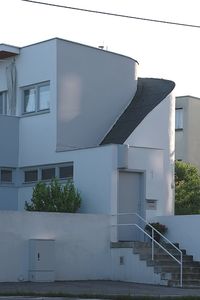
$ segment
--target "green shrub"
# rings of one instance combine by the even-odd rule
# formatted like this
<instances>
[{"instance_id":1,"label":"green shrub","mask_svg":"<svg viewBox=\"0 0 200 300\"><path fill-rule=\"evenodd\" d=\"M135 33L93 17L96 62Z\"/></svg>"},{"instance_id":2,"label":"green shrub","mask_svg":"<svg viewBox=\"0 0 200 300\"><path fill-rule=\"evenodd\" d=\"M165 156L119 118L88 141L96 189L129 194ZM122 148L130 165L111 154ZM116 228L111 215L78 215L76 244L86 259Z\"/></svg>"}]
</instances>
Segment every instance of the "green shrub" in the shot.
<instances>
[{"instance_id":1,"label":"green shrub","mask_svg":"<svg viewBox=\"0 0 200 300\"><path fill-rule=\"evenodd\" d=\"M57 212L63 212L74 213L80 208L81 202L81 198L80 194L77 189L76 189L72 180L67 181L67 183L63 185L57 180L59 179L54 178L49 185L42 182L38 182L34 188L32 196L31 203L25 202L25 210L30 211L34 211Z\"/></svg>"}]
</instances>

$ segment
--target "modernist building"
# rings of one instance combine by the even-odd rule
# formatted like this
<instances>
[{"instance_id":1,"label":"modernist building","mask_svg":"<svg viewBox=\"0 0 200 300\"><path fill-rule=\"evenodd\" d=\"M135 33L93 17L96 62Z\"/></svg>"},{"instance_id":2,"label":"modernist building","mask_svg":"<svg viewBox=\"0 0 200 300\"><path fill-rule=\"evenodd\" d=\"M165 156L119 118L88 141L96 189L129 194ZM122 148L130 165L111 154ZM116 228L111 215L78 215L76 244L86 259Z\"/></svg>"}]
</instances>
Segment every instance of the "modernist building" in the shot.
<instances>
[{"instance_id":1,"label":"modernist building","mask_svg":"<svg viewBox=\"0 0 200 300\"><path fill-rule=\"evenodd\" d=\"M138 63L134 59L118 54L60 39L56 38L21 48L0 44L0 178L0 210L23 210L25 201L31 199L32 189L36 182L40 180L47 182L56 176L62 181L72 177L83 198L81 212L113 214L124 212L137 212L145 217L173 214L174 203L173 198L174 128L174 99L172 93L175 84L168 80L137 77Z\"/></svg>"},{"instance_id":2,"label":"modernist building","mask_svg":"<svg viewBox=\"0 0 200 300\"><path fill-rule=\"evenodd\" d=\"M175 136L176 143L175 144L175 155L177 160L182 160L190 163L195 165L200 171L200 142L199 127L200 105L200 99L196 97L190 96L182 96L176 98L176 122L175 127L176 131Z\"/></svg>"}]
</instances>

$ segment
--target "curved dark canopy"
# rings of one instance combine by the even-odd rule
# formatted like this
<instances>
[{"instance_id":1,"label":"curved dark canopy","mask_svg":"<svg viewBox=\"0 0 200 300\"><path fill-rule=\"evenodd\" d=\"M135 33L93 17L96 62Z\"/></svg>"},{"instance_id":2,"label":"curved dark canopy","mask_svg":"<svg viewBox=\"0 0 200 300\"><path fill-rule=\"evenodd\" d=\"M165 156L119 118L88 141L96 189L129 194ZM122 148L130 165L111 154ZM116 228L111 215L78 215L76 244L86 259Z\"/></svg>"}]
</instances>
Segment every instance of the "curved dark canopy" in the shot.
<instances>
[{"instance_id":1,"label":"curved dark canopy","mask_svg":"<svg viewBox=\"0 0 200 300\"><path fill-rule=\"evenodd\" d=\"M131 102L116 122L108 133L104 138L100 144L100 145L111 144L123 144L131 134L134 130L151 111L163 100L167 97L175 87L175 83L172 81L162 79L144 78L138 78L138 84L136 94Z\"/></svg>"}]
</instances>

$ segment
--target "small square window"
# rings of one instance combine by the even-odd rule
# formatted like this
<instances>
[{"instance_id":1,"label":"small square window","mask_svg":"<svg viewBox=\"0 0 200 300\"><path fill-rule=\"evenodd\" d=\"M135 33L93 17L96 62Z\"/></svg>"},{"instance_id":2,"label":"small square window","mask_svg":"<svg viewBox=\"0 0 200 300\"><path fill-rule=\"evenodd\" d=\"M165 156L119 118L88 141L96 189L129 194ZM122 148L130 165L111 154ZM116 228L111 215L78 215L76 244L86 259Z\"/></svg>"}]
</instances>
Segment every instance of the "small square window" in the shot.
<instances>
[{"instance_id":1,"label":"small square window","mask_svg":"<svg viewBox=\"0 0 200 300\"><path fill-rule=\"evenodd\" d=\"M24 107L23 109L24 113L28 113L35 112L36 110L36 90L35 88L32 88L24 90Z\"/></svg>"},{"instance_id":2,"label":"small square window","mask_svg":"<svg viewBox=\"0 0 200 300\"><path fill-rule=\"evenodd\" d=\"M12 183L12 170L2 169L1 172L1 182L4 183Z\"/></svg>"},{"instance_id":3,"label":"small square window","mask_svg":"<svg viewBox=\"0 0 200 300\"><path fill-rule=\"evenodd\" d=\"M52 180L50 179L55 178L55 168L45 168L47 169L42 169L41 179L44 180Z\"/></svg>"},{"instance_id":4,"label":"small square window","mask_svg":"<svg viewBox=\"0 0 200 300\"><path fill-rule=\"evenodd\" d=\"M28 183L29 182L34 182L38 180L38 170L28 170L30 171L25 171L24 174L24 182Z\"/></svg>"},{"instance_id":5,"label":"small square window","mask_svg":"<svg viewBox=\"0 0 200 300\"><path fill-rule=\"evenodd\" d=\"M59 178L62 179L69 178L73 178L73 167L72 165L70 166L64 166L59 168Z\"/></svg>"}]
</instances>

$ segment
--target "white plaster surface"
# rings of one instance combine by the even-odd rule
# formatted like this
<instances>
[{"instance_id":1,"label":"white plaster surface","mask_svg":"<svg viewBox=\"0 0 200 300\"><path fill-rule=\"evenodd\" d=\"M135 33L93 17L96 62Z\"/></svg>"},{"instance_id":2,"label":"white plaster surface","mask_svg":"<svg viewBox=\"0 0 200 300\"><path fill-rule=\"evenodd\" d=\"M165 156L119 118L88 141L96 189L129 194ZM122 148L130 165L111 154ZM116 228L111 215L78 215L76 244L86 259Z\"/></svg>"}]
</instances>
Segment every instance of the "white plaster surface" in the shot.
<instances>
[{"instance_id":1,"label":"white plaster surface","mask_svg":"<svg viewBox=\"0 0 200 300\"><path fill-rule=\"evenodd\" d=\"M161 188L163 191L163 197L160 208L164 215L173 215L174 211L174 154L175 148L174 144L175 136L175 102L174 98L173 93L165 98L157 107L150 112L138 126L126 141L125 143L133 146L163 149L163 173L164 179L163 184Z\"/></svg>"},{"instance_id":2,"label":"white plaster surface","mask_svg":"<svg viewBox=\"0 0 200 300\"><path fill-rule=\"evenodd\" d=\"M147 267L146 265L146 261L142 261L139 259L139 255L135 254L133 254L133 249L126 248L122 248L120 249L112 249L112 276L113 280L114 280L143 283L156 284L160 284L161 282L160 275L155 273L154 272L154 268L152 267ZM124 264L120 265L120 257L123 257L124 261Z\"/></svg>"},{"instance_id":3,"label":"white plaster surface","mask_svg":"<svg viewBox=\"0 0 200 300\"><path fill-rule=\"evenodd\" d=\"M180 244L180 248L185 249L186 249L188 255L193 255L195 260L199 260L200 262L200 241L199 237L200 219L200 215L185 215L181 216L177 215L178 216L161 216L156 218L160 223L164 224L168 227L168 231L167 232L166 237L173 242L177 242Z\"/></svg>"},{"instance_id":4,"label":"white plaster surface","mask_svg":"<svg viewBox=\"0 0 200 300\"><path fill-rule=\"evenodd\" d=\"M0 281L11 281L15 282L21 280L28 280L29 260L29 239L51 239L55 240L55 280L72 280L95 279L112 279L110 274L111 266L110 241L110 221L109 216L103 215L95 215L51 213L12 212L0 212L0 238L1 242L0 253Z\"/></svg>"}]
</instances>

